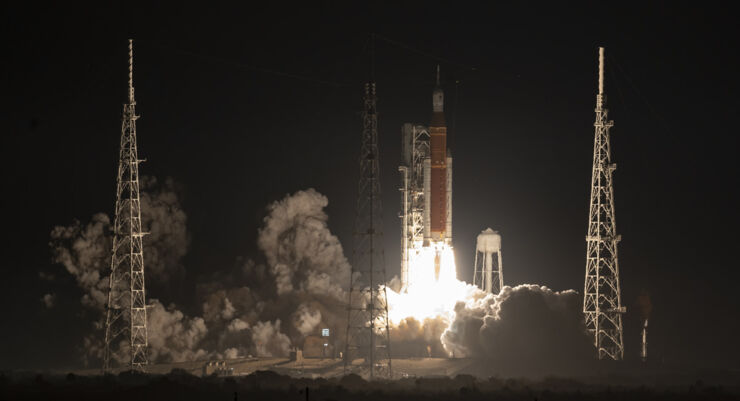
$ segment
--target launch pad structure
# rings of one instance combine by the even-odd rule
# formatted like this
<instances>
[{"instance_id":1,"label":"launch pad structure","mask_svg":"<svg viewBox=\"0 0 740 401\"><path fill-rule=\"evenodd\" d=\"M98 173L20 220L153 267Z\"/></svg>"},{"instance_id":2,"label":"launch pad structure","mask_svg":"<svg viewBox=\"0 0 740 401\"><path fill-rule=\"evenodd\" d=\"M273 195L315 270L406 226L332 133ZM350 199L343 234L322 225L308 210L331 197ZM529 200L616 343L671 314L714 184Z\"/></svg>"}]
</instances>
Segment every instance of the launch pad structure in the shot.
<instances>
[{"instance_id":1,"label":"launch pad structure","mask_svg":"<svg viewBox=\"0 0 740 401\"><path fill-rule=\"evenodd\" d=\"M587 246L583 309L587 329L593 336L599 359L609 358L615 360L622 360L624 356L622 316L627 310L621 303L621 294L617 246L622 237L616 233L613 180L612 175L617 165L611 161L610 130L614 122L608 119L608 110L604 107L606 98L604 91L604 47L599 47L599 84L595 112L596 113L591 188L590 197L588 231L586 238Z\"/></svg>"},{"instance_id":2,"label":"launch pad structure","mask_svg":"<svg viewBox=\"0 0 740 401\"><path fill-rule=\"evenodd\" d=\"M344 373L361 371L371 378L392 378L391 349L384 259L375 82L365 83L362 140L352 270L350 278ZM144 231L142 226L139 175L136 122L139 117L136 113L133 82L133 41L129 39L129 59L128 102L123 108L111 262L105 320L103 372L120 369L144 370L148 363L147 351L148 343L143 244ZM401 290L406 291L413 286L414 268L429 268L412 262L426 249L436 250L435 268L439 279L440 249L452 247L452 158L447 147L447 130L444 112L444 93L440 86L439 69L437 65L437 81L432 96L433 113L429 125L407 123L402 126L401 203ZM597 96L591 190L590 196L583 311L587 328L592 335L599 359L621 360L624 356L622 316L627 310L622 305L617 250L621 236L616 234L613 181L612 177L617 165L611 162L610 132L613 122L608 119L604 90L604 49L599 47L599 90ZM499 293L503 286L501 236L489 228L478 239L473 283L489 293ZM644 324L642 357L646 357L646 340L647 322Z\"/></svg>"},{"instance_id":3,"label":"launch pad structure","mask_svg":"<svg viewBox=\"0 0 740 401\"><path fill-rule=\"evenodd\" d=\"M399 168L402 184L400 189L401 193L401 280L402 291L406 291L412 282L414 264L413 260L420 255L422 248L438 245L452 246L452 158L449 154L446 143L447 129L444 114L444 93L440 85L439 66L437 66L436 86L432 95L433 112L429 126L407 123L402 126L402 164ZM434 263L439 264L439 257Z\"/></svg>"}]
</instances>

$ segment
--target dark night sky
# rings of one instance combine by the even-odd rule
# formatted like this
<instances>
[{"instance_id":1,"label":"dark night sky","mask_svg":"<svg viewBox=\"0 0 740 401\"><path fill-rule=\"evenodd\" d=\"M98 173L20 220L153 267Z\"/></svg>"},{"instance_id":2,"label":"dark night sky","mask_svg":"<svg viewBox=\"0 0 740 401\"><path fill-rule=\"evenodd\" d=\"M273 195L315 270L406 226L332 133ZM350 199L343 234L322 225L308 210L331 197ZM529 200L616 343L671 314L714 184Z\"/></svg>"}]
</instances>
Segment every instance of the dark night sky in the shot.
<instances>
[{"instance_id":1,"label":"dark night sky","mask_svg":"<svg viewBox=\"0 0 740 401\"><path fill-rule=\"evenodd\" d=\"M73 279L50 262L49 233L53 226L87 219L97 211L112 212L122 103L126 101L126 38L135 38L135 84L140 118L138 129L143 174L173 178L180 184L192 242L186 261L186 275L170 285L170 294L147 294L198 313L195 284L216 272L233 268L236 256L259 258L255 240L268 203L310 186L329 197L329 225L350 254L360 130L361 85L367 77L369 32L377 32L376 61L388 271L398 274L400 125L404 122L428 122L435 64L441 60L448 121L456 121L448 139L454 158L454 236L460 277L471 280L475 235L488 225L502 232L506 284L537 283L556 289L582 289L585 264L585 236L592 152L597 46L607 47L607 100L615 125L612 134L618 231L622 234L620 261L624 303L628 306L625 327L627 358L636 359L639 327L635 298L645 288L654 301L650 349L667 364L739 367L737 283L737 150L738 66L736 21L725 9L693 9L667 2L650 7L545 9L533 3L516 8L481 8L426 2L403 7L378 4L356 9L329 2L298 8L286 6L234 9L206 3L198 7L154 5L81 8L67 5L3 9L3 192L5 229L0 297L5 312L0 333L0 368L56 368L77 366L82 333L89 329ZM47 310L38 299L47 292L58 293L58 307ZM39 280L38 271L56 273L55 282Z\"/></svg>"}]
</instances>

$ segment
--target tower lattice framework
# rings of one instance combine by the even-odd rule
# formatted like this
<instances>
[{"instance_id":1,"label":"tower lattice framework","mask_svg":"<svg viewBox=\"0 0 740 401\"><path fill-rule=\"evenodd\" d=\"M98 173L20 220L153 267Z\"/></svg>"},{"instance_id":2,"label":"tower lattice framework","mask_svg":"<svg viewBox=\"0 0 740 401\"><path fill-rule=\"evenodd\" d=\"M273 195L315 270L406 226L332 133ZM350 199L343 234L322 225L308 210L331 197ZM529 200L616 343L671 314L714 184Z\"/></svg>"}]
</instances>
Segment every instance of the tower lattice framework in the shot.
<instances>
[{"instance_id":1,"label":"tower lattice framework","mask_svg":"<svg viewBox=\"0 0 740 401\"><path fill-rule=\"evenodd\" d=\"M390 339L383 244L381 193L380 181L375 82L365 84L362 139L360 158L360 170L354 239L352 272L350 280L348 314L348 321L344 362L345 373L356 372L371 379L392 377Z\"/></svg>"},{"instance_id":2,"label":"tower lattice framework","mask_svg":"<svg viewBox=\"0 0 740 401\"><path fill-rule=\"evenodd\" d=\"M136 370L143 370L147 364L147 322L143 246L143 237L146 233L142 231L139 185L139 163L143 161L138 158L136 128L136 119L133 80L133 41L129 39L129 56L128 103L123 106L122 130L120 145L112 250L106 318L103 370L110 371L115 365L123 367L126 360L129 368Z\"/></svg>"},{"instance_id":3,"label":"tower lattice framework","mask_svg":"<svg viewBox=\"0 0 740 401\"><path fill-rule=\"evenodd\" d=\"M587 241L586 268L583 309L587 328L594 337L594 344L598 352L598 359L608 358L619 361L624 357L622 315L626 310L621 303L618 257L618 242L622 239L616 232L613 183L612 176L617 166L611 161L610 138L610 129L614 123L608 119L608 111L605 107L604 80L604 48L599 48L599 92L597 96L592 174Z\"/></svg>"}]
</instances>

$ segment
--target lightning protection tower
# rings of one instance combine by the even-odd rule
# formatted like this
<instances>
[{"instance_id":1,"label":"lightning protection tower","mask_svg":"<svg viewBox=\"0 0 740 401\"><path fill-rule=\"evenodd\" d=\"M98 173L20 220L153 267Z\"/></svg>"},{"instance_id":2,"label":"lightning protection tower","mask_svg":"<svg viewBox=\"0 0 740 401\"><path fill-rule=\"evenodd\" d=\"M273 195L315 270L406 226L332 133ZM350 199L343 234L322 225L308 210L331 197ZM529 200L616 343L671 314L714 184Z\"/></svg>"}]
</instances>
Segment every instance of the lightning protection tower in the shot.
<instances>
[{"instance_id":1,"label":"lightning protection tower","mask_svg":"<svg viewBox=\"0 0 740 401\"><path fill-rule=\"evenodd\" d=\"M586 270L585 276L583 309L587 328L594 337L594 344L598 352L598 359L622 360L624 354L623 341L622 314L626 312L626 308L622 306L617 249L621 236L616 234L616 229L612 175L617 165L611 162L610 141L609 129L614 125L608 118L608 111L605 107L604 80L604 48L599 47L599 91L597 96L592 174L587 241Z\"/></svg>"},{"instance_id":2,"label":"lightning protection tower","mask_svg":"<svg viewBox=\"0 0 740 401\"><path fill-rule=\"evenodd\" d=\"M106 317L103 370L108 373L115 361L128 361L128 368L136 370L143 370L147 364L147 321L143 250L142 239L145 234L142 230L139 189L139 163L143 161L138 159L136 129L136 119L133 80L133 43L129 39L129 52L128 103L123 106L122 130L120 145L113 239Z\"/></svg>"},{"instance_id":3,"label":"lightning protection tower","mask_svg":"<svg viewBox=\"0 0 740 401\"><path fill-rule=\"evenodd\" d=\"M501 237L499 233L489 228L478 234L477 241L474 274L474 285L489 293L498 294L503 287L502 253L501 248Z\"/></svg>"},{"instance_id":4,"label":"lightning protection tower","mask_svg":"<svg viewBox=\"0 0 740 401\"><path fill-rule=\"evenodd\" d=\"M375 82L365 84L362 139L360 158L360 171L356 215L352 269L349 292L348 321L344 362L344 373L356 372L371 379L392 377L387 298L385 279L380 181L379 167Z\"/></svg>"}]
</instances>

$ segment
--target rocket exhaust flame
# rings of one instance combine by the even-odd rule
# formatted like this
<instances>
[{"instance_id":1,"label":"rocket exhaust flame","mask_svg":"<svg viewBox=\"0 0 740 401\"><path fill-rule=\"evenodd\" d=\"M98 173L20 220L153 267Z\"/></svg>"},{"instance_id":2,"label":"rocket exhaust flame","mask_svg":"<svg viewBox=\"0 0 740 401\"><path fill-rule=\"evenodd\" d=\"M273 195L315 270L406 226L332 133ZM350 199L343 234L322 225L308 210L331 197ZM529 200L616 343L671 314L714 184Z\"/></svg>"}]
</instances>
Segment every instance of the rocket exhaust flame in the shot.
<instances>
[{"instance_id":1,"label":"rocket exhaust flame","mask_svg":"<svg viewBox=\"0 0 740 401\"><path fill-rule=\"evenodd\" d=\"M397 325L405 319L410 317L420 321L430 318L441 317L448 322L454 317L454 307L457 302L472 299L474 294L479 290L473 286L457 279L454 252L453 248L441 241L433 242L430 246L421 248L418 254L412 255L409 265L409 285L405 291L396 292L388 289L389 319L393 325Z\"/></svg>"}]
</instances>

